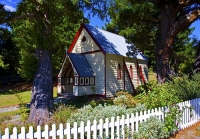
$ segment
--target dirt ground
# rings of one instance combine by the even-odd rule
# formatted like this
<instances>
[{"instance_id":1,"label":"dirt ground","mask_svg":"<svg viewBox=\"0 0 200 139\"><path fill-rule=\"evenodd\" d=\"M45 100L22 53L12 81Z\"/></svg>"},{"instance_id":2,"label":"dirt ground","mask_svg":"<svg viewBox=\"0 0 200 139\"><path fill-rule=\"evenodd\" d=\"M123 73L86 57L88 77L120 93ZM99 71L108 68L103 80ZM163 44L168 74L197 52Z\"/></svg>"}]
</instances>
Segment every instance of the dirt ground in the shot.
<instances>
[{"instance_id":1,"label":"dirt ground","mask_svg":"<svg viewBox=\"0 0 200 139\"><path fill-rule=\"evenodd\" d=\"M195 124L190 127L189 127L178 132L175 137L171 137L170 139L200 139L200 122L199 122Z\"/></svg>"}]
</instances>

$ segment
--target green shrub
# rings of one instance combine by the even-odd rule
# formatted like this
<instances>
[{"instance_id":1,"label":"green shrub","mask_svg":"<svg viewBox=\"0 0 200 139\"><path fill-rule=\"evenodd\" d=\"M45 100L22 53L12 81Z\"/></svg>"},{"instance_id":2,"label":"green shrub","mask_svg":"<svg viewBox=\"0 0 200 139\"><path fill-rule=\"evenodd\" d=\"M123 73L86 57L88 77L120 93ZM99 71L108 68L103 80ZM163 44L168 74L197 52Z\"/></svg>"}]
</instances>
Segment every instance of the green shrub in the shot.
<instances>
[{"instance_id":1,"label":"green shrub","mask_svg":"<svg viewBox=\"0 0 200 139\"><path fill-rule=\"evenodd\" d=\"M136 108L131 108L127 109L125 106L121 106L109 105L111 106L104 105L104 106L100 104L99 105L93 108L91 105L87 105L80 109L78 109L78 111L72 114L71 115L67 122L72 123L77 122L79 125L82 120L85 124L89 119L91 122L96 119L96 120L109 118L114 117L120 116L137 112L137 111L141 111L146 109L147 108L143 105L136 105Z\"/></svg>"},{"instance_id":2,"label":"green shrub","mask_svg":"<svg viewBox=\"0 0 200 139\"><path fill-rule=\"evenodd\" d=\"M169 137L169 133L166 129L164 123L161 122L158 118L154 117L150 117L150 118L146 120L146 121L139 124L139 126L138 133L134 133L133 136L133 138L138 139L163 139Z\"/></svg>"},{"instance_id":3,"label":"green shrub","mask_svg":"<svg viewBox=\"0 0 200 139\"><path fill-rule=\"evenodd\" d=\"M71 106L67 106L63 104L59 104L58 106L53 113L53 115L51 117L50 123L57 124L57 125L61 123L64 123L62 124L66 123L67 120L71 115L73 113L76 111L75 107Z\"/></svg>"},{"instance_id":4,"label":"green shrub","mask_svg":"<svg viewBox=\"0 0 200 139\"><path fill-rule=\"evenodd\" d=\"M122 106L126 106L128 108L132 108L136 106L136 103L138 103L138 101L134 99L134 98L131 94L126 91L120 91L116 93L116 97L117 96L113 101L114 105Z\"/></svg>"},{"instance_id":5,"label":"green shrub","mask_svg":"<svg viewBox=\"0 0 200 139\"><path fill-rule=\"evenodd\" d=\"M175 92L175 95L179 97L178 98L182 100L183 101L191 100L192 99L199 98L200 96L200 74L198 73L192 73L194 74L190 76L185 74L181 74L181 77L177 77L173 78L173 81L166 83L167 88L166 88L168 92L172 92L171 91Z\"/></svg>"},{"instance_id":6,"label":"green shrub","mask_svg":"<svg viewBox=\"0 0 200 139\"><path fill-rule=\"evenodd\" d=\"M141 101L141 103L145 104L148 109L152 109L165 106L169 106L168 105L180 102L180 100L176 94L174 90L171 90L170 92L167 90L168 86L166 85L157 84L153 82L151 82L147 84L148 91L146 94L144 87L145 86L140 86L136 89L141 93L134 98L142 100Z\"/></svg>"}]
</instances>

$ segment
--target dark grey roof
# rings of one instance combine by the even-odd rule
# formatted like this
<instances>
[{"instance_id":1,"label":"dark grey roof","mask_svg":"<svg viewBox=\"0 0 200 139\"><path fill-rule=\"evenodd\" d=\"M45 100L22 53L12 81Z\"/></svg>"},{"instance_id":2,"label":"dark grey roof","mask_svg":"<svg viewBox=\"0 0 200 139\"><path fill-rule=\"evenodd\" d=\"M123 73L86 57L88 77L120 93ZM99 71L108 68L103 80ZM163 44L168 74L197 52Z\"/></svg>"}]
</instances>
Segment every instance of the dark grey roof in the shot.
<instances>
[{"instance_id":1,"label":"dark grey roof","mask_svg":"<svg viewBox=\"0 0 200 139\"><path fill-rule=\"evenodd\" d=\"M76 70L79 75L79 76L84 77L91 77L95 76L93 74L93 72L85 56L82 54L69 53L68 55L72 63Z\"/></svg>"}]
</instances>

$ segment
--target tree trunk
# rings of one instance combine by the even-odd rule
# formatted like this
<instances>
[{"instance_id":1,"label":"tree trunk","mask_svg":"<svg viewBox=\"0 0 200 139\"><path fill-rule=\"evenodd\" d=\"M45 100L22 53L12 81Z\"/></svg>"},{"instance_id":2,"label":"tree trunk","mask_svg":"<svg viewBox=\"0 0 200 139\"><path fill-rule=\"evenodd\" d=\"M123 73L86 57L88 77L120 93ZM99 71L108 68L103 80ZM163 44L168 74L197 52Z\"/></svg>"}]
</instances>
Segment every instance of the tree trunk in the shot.
<instances>
[{"instance_id":1,"label":"tree trunk","mask_svg":"<svg viewBox=\"0 0 200 139\"><path fill-rule=\"evenodd\" d=\"M38 125L41 125L47 122L49 118L49 110L52 106L53 102L53 90L52 71L52 65L51 52L50 52L46 50L37 50L36 52L36 56L38 56L38 70L35 75L33 83L31 99L30 108L30 112L28 121L31 122L32 122Z\"/></svg>"},{"instance_id":2,"label":"tree trunk","mask_svg":"<svg viewBox=\"0 0 200 139\"><path fill-rule=\"evenodd\" d=\"M156 68L157 78L157 82L162 84L167 80L165 79L170 79L170 69L169 60L170 50L171 46L168 46L168 42L170 38L169 39L168 32L169 31L171 26L175 20L175 19L171 13L173 13L173 7L167 7L161 14L160 30L159 39L158 37L158 42L156 44Z\"/></svg>"}]
</instances>

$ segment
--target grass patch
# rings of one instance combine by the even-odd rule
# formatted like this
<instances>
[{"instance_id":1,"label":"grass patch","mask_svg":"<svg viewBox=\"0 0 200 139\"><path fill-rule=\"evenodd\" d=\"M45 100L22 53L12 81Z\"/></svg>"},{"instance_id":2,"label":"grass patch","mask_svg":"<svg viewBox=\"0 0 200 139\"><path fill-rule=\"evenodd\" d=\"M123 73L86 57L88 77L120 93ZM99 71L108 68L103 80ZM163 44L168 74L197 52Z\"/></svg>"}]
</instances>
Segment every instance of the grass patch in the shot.
<instances>
[{"instance_id":1,"label":"grass patch","mask_svg":"<svg viewBox=\"0 0 200 139\"><path fill-rule=\"evenodd\" d=\"M149 72L148 75L149 79L148 77L149 81L155 81L156 83L157 80L156 75L157 74L153 72Z\"/></svg>"},{"instance_id":2,"label":"grass patch","mask_svg":"<svg viewBox=\"0 0 200 139\"><path fill-rule=\"evenodd\" d=\"M19 102L17 97L14 93L10 94L7 93L3 95L0 95L0 101L1 99L0 107L5 107L15 105L17 105L21 102ZM23 92L17 93L20 94L24 103L26 103L30 102L30 100L31 92L29 91L25 91Z\"/></svg>"},{"instance_id":3,"label":"grass patch","mask_svg":"<svg viewBox=\"0 0 200 139\"><path fill-rule=\"evenodd\" d=\"M17 92L22 98L22 101L25 103L30 103L31 97L31 91L22 91L24 92L17 91L19 92L12 91L8 91L10 92L1 93L0 96L1 103L0 104L0 108L3 107L11 106L15 105L19 105L20 102L19 101L16 95ZM54 92L53 96L56 97L57 97L57 91L56 87L54 87L53 92Z\"/></svg>"},{"instance_id":4,"label":"grass patch","mask_svg":"<svg viewBox=\"0 0 200 139\"><path fill-rule=\"evenodd\" d=\"M20 112L20 110L15 110L17 111L12 111L8 112L0 113L0 124L6 120L10 120L13 116L18 115Z\"/></svg>"}]
</instances>

